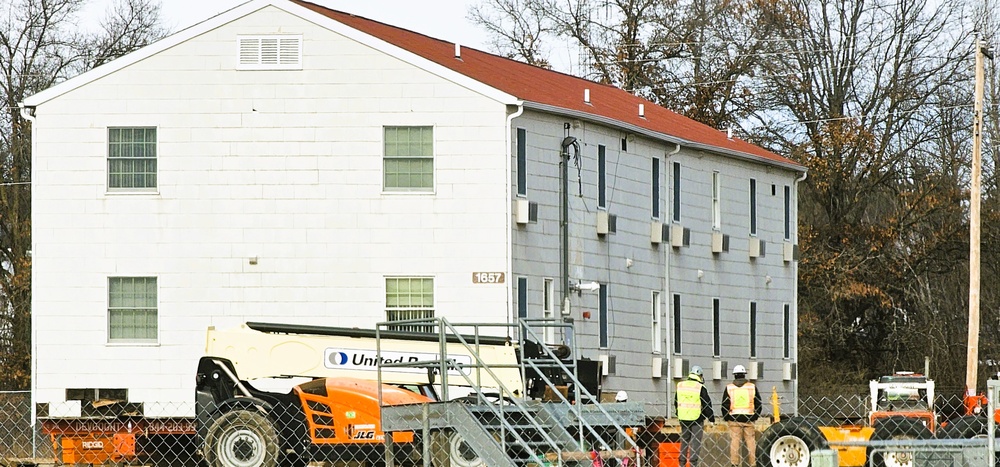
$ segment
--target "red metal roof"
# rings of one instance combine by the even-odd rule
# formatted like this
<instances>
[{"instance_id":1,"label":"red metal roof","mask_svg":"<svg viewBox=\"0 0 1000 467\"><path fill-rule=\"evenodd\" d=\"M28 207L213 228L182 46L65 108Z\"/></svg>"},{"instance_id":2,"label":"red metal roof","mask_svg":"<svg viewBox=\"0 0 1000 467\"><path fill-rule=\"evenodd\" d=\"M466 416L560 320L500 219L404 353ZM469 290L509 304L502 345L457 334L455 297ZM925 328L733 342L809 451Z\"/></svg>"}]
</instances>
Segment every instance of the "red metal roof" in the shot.
<instances>
[{"instance_id":1,"label":"red metal roof","mask_svg":"<svg viewBox=\"0 0 1000 467\"><path fill-rule=\"evenodd\" d=\"M387 42L524 101L546 105L614 120L695 143L746 154L777 163L802 168L799 164L765 149L736 138L729 139L726 133L698 122L613 86L598 83L562 73L534 66L467 47L461 47L460 59L455 57L455 44L351 14L331 9L301 0L291 0L295 3L362 32ZM584 101L585 89L589 89L590 103ZM639 116L639 104L644 104L644 118Z\"/></svg>"}]
</instances>

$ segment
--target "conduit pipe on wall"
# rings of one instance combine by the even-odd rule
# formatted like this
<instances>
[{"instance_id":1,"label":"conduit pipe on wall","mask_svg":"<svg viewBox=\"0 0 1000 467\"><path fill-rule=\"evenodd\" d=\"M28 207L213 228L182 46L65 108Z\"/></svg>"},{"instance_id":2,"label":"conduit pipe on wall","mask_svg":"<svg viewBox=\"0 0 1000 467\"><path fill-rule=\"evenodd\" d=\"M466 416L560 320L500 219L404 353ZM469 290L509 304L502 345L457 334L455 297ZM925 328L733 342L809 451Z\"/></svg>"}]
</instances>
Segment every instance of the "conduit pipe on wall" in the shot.
<instances>
[{"instance_id":1,"label":"conduit pipe on wall","mask_svg":"<svg viewBox=\"0 0 1000 467\"><path fill-rule=\"evenodd\" d=\"M562 300L562 313L564 317L570 314L569 291L570 286L568 265L569 261L569 237L568 218L569 214L568 177L568 167L570 159L569 146L574 148L574 157L578 158L580 154L580 146L577 138L568 135L562 140L560 157L561 171L561 199L560 226L561 230L560 237L561 260Z\"/></svg>"}]
</instances>

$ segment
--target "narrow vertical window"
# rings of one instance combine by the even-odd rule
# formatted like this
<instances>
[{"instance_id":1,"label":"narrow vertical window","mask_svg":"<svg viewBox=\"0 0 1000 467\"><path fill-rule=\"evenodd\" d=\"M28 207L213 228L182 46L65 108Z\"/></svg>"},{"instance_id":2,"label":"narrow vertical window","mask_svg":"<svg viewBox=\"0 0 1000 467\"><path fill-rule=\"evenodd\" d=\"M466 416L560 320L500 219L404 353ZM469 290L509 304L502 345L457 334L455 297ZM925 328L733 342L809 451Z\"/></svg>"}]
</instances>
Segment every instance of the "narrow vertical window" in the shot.
<instances>
[{"instance_id":1,"label":"narrow vertical window","mask_svg":"<svg viewBox=\"0 0 1000 467\"><path fill-rule=\"evenodd\" d=\"M791 237L791 210L790 187L786 185L784 189L784 239L789 240Z\"/></svg>"},{"instance_id":2,"label":"narrow vertical window","mask_svg":"<svg viewBox=\"0 0 1000 467\"><path fill-rule=\"evenodd\" d=\"M673 294L672 301L673 341L673 354L681 354L682 350L681 339L682 334L681 307L681 294Z\"/></svg>"},{"instance_id":3,"label":"narrow vertical window","mask_svg":"<svg viewBox=\"0 0 1000 467\"><path fill-rule=\"evenodd\" d=\"M661 312L660 301L660 293L657 291L652 291L651 298L651 324L652 332L651 336L652 342L652 351L654 354L658 354L662 353L662 334L660 316Z\"/></svg>"},{"instance_id":4,"label":"narrow vertical window","mask_svg":"<svg viewBox=\"0 0 1000 467\"><path fill-rule=\"evenodd\" d=\"M750 229L750 235L757 235L757 222L756 189L756 180L752 178L749 181L749 207Z\"/></svg>"},{"instance_id":5,"label":"narrow vertical window","mask_svg":"<svg viewBox=\"0 0 1000 467\"><path fill-rule=\"evenodd\" d=\"M653 219L660 219L660 159L655 157L651 161L651 215Z\"/></svg>"},{"instance_id":6,"label":"narrow vertical window","mask_svg":"<svg viewBox=\"0 0 1000 467\"><path fill-rule=\"evenodd\" d=\"M791 335L790 304L784 304L783 309L783 358L790 358Z\"/></svg>"},{"instance_id":7,"label":"narrow vertical window","mask_svg":"<svg viewBox=\"0 0 1000 467\"><path fill-rule=\"evenodd\" d=\"M721 176L718 171L714 171L712 175L712 221L714 230L721 230Z\"/></svg>"},{"instance_id":8,"label":"narrow vertical window","mask_svg":"<svg viewBox=\"0 0 1000 467\"><path fill-rule=\"evenodd\" d=\"M108 281L108 341L113 342L155 342L158 337L158 290L156 277L110 277Z\"/></svg>"},{"instance_id":9,"label":"narrow vertical window","mask_svg":"<svg viewBox=\"0 0 1000 467\"><path fill-rule=\"evenodd\" d=\"M673 205L672 220L679 223L681 219L681 166L679 162L673 162Z\"/></svg>"},{"instance_id":10,"label":"narrow vertical window","mask_svg":"<svg viewBox=\"0 0 1000 467\"><path fill-rule=\"evenodd\" d=\"M598 208L607 208L606 197L606 147L603 145L598 145Z\"/></svg>"},{"instance_id":11,"label":"narrow vertical window","mask_svg":"<svg viewBox=\"0 0 1000 467\"><path fill-rule=\"evenodd\" d=\"M545 319L551 321L555 319L554 300L554 281L550 278L545 278L543 281L543 314ZM546 343L553 344L555 343L555 334L556 328L552 326L555 322L547 322L544 331L544 338Z\"/></svg>"},{"instance_id":12,"label":"narrow vertical window","mask_svg":"<svg viewBox=\"0 0 1000 467\"><path fill-rule=\"evenodd\" d=\"M608 286L605 284L600 284L599 293L600 304L599 305L599 344L600 348L609 348L609 333Z\"/></svg>"},{"instance_id":13,"label":"narrow vertical window","mask_svg":"<svg viewBox=\"0 0 1000 467\"><path fill-rule=\"evenodd\" d=\"M756 358L757 354L757 302L750 302L749 309L749 332L750 354L750 358Z\"/></svg>"},{"instance_id":14,"label":"narrow vertical window","mask_svg":"<svg viewBox=\"0 0 1000 467\"><path fill-rule=\"evenodd\" d=\"M516 165L517 177L517 194L521 196L526 196L526 130L522 128L518 128L517 131Z\"/></svg>"},{"instance_id":15,"label":"narrow vertical window","mask_svg":"<svg viewBox=\"0 0 1000 467\"><path fill-rule=\"evenodd\" d=\"M721 350L720 317L720 299L714 297L713 302L713 356L717 357L721 356Z\"/></svg>"},{"instance_id":16,"label":"narrow vertical window","mask_svg":"<svg viewBox=\"0 0 1000 467\"><path fill-rule=\"evenodd\" d=\"M517 292L518 302L517 306L519 318L527 318L528 303L527 278L525 277L517 277Z\"/></svg>"}]
</instances>

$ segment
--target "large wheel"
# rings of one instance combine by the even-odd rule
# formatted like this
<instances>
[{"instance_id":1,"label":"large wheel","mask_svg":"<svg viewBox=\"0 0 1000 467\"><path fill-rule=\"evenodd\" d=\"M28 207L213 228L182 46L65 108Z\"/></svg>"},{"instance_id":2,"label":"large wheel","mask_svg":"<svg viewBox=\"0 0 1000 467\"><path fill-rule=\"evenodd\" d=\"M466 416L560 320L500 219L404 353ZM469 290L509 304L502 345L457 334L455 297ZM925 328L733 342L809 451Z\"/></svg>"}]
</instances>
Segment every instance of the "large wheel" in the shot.
<instances>
[{"instance_id":1,"label":"large wheel","mask_svg":"<svg viewBox=\"0 0 1000 467\"><path fill-rule=\"evenodd\" d=\"M987 422L985 416L974 415L972 416L962 416L949 421L941 426L936 433L936 438L947 439L968 439L981 437L985 437L988 429Z\"/></svg>"},{"instance_id":2,"label":"large wheel","mask_svg":"<svg viewBox=\"0 0 1000 467\"><path fill-rule=\"evenodd\" d=\"M828 442L818 428L818 421L814 419L797 417L788 419L772 425L764 432L757 444L757 451L756 455L758 467L806 467L810 465L811 453L816 450L828 448Z\"/></svg>"},{"instance_id":3,"label":"large wheel","mask_svg":"<svg viewBox=\"0 0 1000 467\"><path fill-rule=\"evenodd\" d=\"M279 443L276 430L266 416L258 412L246 410L234 410L223 415L215 420L210 427L206 436L204 457L209 467L276 467L279 453Z\"/></svg>"},{"instance_id":4,"label":"large wheel","mask_svg":"<svg viewBox=\"0 0 1000 467\"><path fill-rule=\"evenodd\" d=\"M434 467L483 467L484 463L481 457L467 444L462 436L457 432L453 430L441 430L432 434L431 438L433 455L432 456Z\"/></svg>"},{"instance_id":5,"label":"large wheel","mask_svg":"<svg viewBox=\"0 0 1000 467\"><path fill-rule=\"evenodd\" d=\"M873 429L871 440L896 440L919 439L930 439L932 435L928 427L926 427L920 419L897 416L876 420ZM895 451L889 451L881 450L872 452L870 447L865 456L871 461L871 467L913 467L913 454L913 450Z\"/></svg>"}]
</instances>

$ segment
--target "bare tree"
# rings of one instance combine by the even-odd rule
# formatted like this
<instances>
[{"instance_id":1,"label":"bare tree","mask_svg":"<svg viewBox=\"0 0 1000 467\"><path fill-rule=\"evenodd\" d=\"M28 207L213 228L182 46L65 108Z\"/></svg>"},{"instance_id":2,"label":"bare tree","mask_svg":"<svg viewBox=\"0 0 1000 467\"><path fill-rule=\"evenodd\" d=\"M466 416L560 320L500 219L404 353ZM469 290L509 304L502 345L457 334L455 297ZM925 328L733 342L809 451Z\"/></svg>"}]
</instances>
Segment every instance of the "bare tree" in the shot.
<instances>
[{"instance_id":1,"label":"bare tree","mask_svg":"<svg viewBox=\"0 0 1000 467\"><path fill-rule=\"evenodd\" d=\"M164 33L159 27L159 5L152 0L121 0L110 10L100 33L89 35L75 32L84 0L14 0L0 4L0 94L5 110L0 115L0 389L25 389L30 385L31 299L30 281L31 263L31 182L30 127L19 111L18 104L23 98L158 39Z\"/></svg>"}]
</instances>

